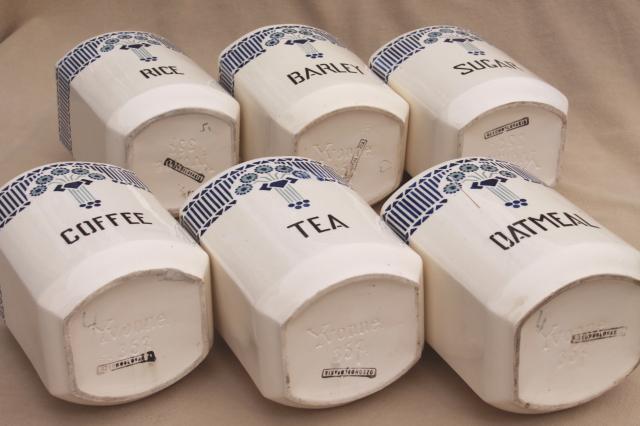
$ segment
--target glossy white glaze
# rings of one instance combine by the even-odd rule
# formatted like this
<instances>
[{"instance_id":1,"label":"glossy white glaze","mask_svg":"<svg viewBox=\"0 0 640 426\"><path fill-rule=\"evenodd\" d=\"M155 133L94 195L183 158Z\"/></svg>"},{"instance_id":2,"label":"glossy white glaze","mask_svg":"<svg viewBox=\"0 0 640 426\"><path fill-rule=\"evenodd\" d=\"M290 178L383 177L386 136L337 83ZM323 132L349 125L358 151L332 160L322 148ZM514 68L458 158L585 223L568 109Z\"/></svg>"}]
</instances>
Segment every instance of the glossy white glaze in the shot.
<instances>
[{"instance_id":1,"label":"glossy white glaze","mask_svg":"<svg viewBox=\"0 0 640 426\"><path fill-rule=\"evenodd\" d=\"M196 192L181 211L181 221L192 233L211 257L213 276L216 323L220 332L265 397L287 405L316 408L338 405L363 397L384 387L406 372L420 357L423 343L422 268L420 258L401 242L357 193L346 186L332 169L322 163L298 157L263 158L243 163L222 173Z\"/></svg>"},{"instance_id":2,"label":"glossy white glaze","mask_svg":"<svg viewBox=\"0 0 640 426\"><path fill-rule=\"evenodd\" d=\"M238 161L238 129L239 107L236 101L224 91L214 79L164 38L150 33L128 31L103 34L81 43L62 58L57 64L58 98L60 140L73 153L75 160L90 161L103 161L131 169L147 182L151 189L165 207L175 214L188 195L204 181Z\"/></svg>"},{"instance_id":3,"label":"glossy white glaze","mask_svg":"<svg viewBox=\"0 0 640 426\"><path fill-rule=\"evenodd\" d=\"M512 164L485 158L466 158L440 164L415 177L389 198L381 210L383 219L422 256L425 267L425 339L456 371L483 400L503 410L530 413L559 410L588 401L615 385L634 369L640 358L640 253L607 230L594 219L553 190Z\"/></svg>"},{"instance_id":4,"label":"glossy white glaze","mask_svg":"<svg viewBox=\"0 0 640 426\"><path fill-rule=\"evenodd\" d=\"M6 324L33 364L45 386L52 395L76 403L98 405L117 404L141 398L169 386L193 369L207 355L213 340L209 262L207 256L162 206L132 172L106 164L71 162L50 164L28 171L9 182L0 192L0 288L2 292Z\"/></svg>"},{"instance_id":5,"label":"glossy white glaze","mask_svg":"<svg viewBox=\"0 0 640 426\"><path fill-rule=\"evenodd\" d=\"M466 30L451 26L436 26L422 28L402 35L381 47L370 59L370 67L409 102L411 113L407 142L406 170L413 176L438 163L463 156L484 156L510 161L534 174L547 184L554 185L558 177L560 158L564 143L568 101L562 93L543 81L508 55Z\"/></svg>"},{"instance_id":6,"label":"glossy white glaze","mask_svg":"<svg viewBox=\"0 0 640 426\"><path fill-rule=\"evenodd\" d=\"M391 90L353 53L344 47L331 35L322 30L302 25L277 25L256 29L229 45L219 56L220 80L223 86L233 94L242 106L241 158L246 160L273 155L299 155L322 161L333 167L369 204L379 201L399 185L403 172L408 104Z\"/></svg>"}]
</instances>

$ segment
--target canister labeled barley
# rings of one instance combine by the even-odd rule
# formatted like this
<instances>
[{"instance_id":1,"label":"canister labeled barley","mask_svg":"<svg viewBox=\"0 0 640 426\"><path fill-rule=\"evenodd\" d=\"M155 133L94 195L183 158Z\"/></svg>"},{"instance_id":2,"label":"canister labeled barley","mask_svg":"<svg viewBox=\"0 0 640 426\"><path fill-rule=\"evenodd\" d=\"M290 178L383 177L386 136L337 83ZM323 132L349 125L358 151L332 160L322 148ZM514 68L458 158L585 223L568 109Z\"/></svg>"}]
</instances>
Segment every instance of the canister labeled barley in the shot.
<instances>
[{"instance_id":1,"label":"canister labeled barley","mask_svg":"<svg viewBox=\"0 0 640 426\"><path fill-rule=\"evenodd\" d=\"M82 162L50 164L28 171L9 182L0 192L0 280L6 325L29 358L47 389L54 396L76 403L96 405L118 404L141 398L169 386L195 368L209 352L213 336L209 260L206 254L161 205L133 172L111 165Z\"/></svg>"},{"instance_id":2,"label":"canister labeled barley","mask_svg":"<svg viewBox=\"0 0 640 426\"><path fill-rule=\"evenodd\" d=\"M425 313L427 341L484 401L504 410L529 413L559 410L586 402L614 386L634 370L640 357L640 253L607 230L592 217L531 175L511 163L485 158L465 158L440 164L416 176L390 197L382 208L382 218L422 257L425 267Z\"/></svg>"},{"instance_id":3,"label":"canister labeled barley","mask_svg":"<svg viewBox=\"0 0 640 426\"><path fill-rule=\"evenodd\" d=\"M441 162L464 156L485 156L509 161L536 175L546 184L553 185L557 181L564 142L568 101L562 93L539 78L523 65L469 31L453 26L434 26L418 29L402 35L384 45L370 57L370 67L408 102L412 111L408 134L406 170L413 176Z\"/></svg>"},{"instance_id":4,"label":"canister labeled barley","mask_svg":"<svg viewBox=\"0 0 640 426\"><path fill-rule=\"evenodd\" d=\"M333 36L322 30L302 25L277 25L257 29L229 45L219 56L220 83L237 98L242 107L241 157L245 160L274 155L298 155L322 161L332 167L369 203L379 201L399 185L403 173L408 105L403 99L391 90L353 53L346 48Z\"/></svg>"},{"instance_id":5,"label":"canister labeled barley","mask_svg":"<svg viewBox=\"0 0 640 426\"><path fill-rule=\"evenodd\" d=\"M181 211L181 221L211 256L217 328L265 397L287 405L318 408L342 404L361 398L385 387L406 372L420 357L423 341L422 264L420 258L397 238L358 194L347 186L339 175L322 163L299 157L277 157L245 162L220 174L195 193Z\"/></svg>"},{"instance_id":6,"label":"canister labeled barley","mask_svg":"<svg viewBox=\"0 0 640 426\"><path fill-rule=\"evenodd\" d=\"M224 91L212 77L163 37L146 32L124 31L103 34L82 42L66 54L56 65L60 141L72 152L75 159L85 161L103 161L131 169L146 182L164 206L175 214L188 195L203 182L238 161L238 129L239 107L236 101Z\"/></svg>"}]
</instances>

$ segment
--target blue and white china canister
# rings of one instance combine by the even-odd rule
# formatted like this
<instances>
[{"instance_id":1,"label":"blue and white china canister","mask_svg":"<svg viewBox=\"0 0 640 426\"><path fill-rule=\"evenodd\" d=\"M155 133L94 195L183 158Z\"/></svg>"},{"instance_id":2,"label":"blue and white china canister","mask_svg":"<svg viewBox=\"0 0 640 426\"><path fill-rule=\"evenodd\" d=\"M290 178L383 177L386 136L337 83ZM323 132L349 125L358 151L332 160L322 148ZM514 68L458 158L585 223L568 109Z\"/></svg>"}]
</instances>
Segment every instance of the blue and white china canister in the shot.
<instances>
[{"instance_id":1,"label":"blue and white china canister","mask_svg":"<svg viewBox=\"0 0 640 426\"><path fill-rule=\"evenodd\" d=\"M412 177L441 162L465 156L484 156L512 162L539 177L545 184L554 185L558 178L560 160L564 145L568 101L563 94L506 54L467 30L452 26L432 26L418 29L402 35L387 43L372 55L369 67L409 102L411 113L407 142L407 171Z\"/></svg>"},{"instance_id":2,"label":"blue and white china canister","mask_svg":"<svg viewBox=\"0 0 640 426\"><path fill-rule=\"evenodd\" d=\"M483 400L496 407L513 412L532 413L559 410L589 401L617 384L636 368L640 355L640 253L557 192L513 164L488 158L464 158L440 164L414 177L387 200L381 211L384 221L423 258L425 270L425 335L428 342Z\"/></svg>"},{"instance_id":3,"label":"blue and white china canister","mask_svg":"<svg viewBox=\"0 0 640 426\"><path fill-rule=\"evenodd\" d=\"M302 25L277 25L257 29L243 36L225 49L219 57L220 82L240 102L242 109L241 157L244 161L256 158L275 155L298 155L322 161L332 167L370 204L377 202L390 193L400 184L404 166L406 130L409 107L403 99L387 87L354 53L343 47L337 39L325 31Z\"/></svg>"},{"instance_id":4,"label":"blue and white china canister","mask_svg":"<svg viewBox=\"0 0 640 426\"><path fill-rule=\"evenodd\" d=\"M83 162L46 164L16 177L0 190L0 280L6 324L30 360L48 391L56 397L79 404L104 405L124 403L144 397L171 385L196 367L208 353L213 341L209 260L207 255L165 209L133 172L111 165Z\"/></svg>"},{"instance_id":5,"label":"blue and white china canister","mask_svg":"<svg viewBox=\"0 0 640 426\"><path fill-rule=\"evenodd\" d=\"M422 264L419 256L402 243L358 194L347 186L333 170L320 162L298 157L261 158L243 163L220 174L194 193L181 211L180 220L209 254L212 262L214 309L217 328L265 397L286 405L313 408L329 407L356 400L381 389L401 376L420 358L423 342Z\"/></svg>"},{"instance_id":6,"label":"blue and white china canister","mask_svg":"<svg viewBox=\"0 0 640 426\"><path fill-rule=\"evenodd\" d=\"M82 42L66 54L56 65L60 141L70 150L76 160L106 162L131 169L147 183L161 203L175 215L187 196L202 183L220 171L238 162L238 133L239 105L210 75L163 37L146 32L124 31L103 34Z\"/></svg>"}]
</instances>

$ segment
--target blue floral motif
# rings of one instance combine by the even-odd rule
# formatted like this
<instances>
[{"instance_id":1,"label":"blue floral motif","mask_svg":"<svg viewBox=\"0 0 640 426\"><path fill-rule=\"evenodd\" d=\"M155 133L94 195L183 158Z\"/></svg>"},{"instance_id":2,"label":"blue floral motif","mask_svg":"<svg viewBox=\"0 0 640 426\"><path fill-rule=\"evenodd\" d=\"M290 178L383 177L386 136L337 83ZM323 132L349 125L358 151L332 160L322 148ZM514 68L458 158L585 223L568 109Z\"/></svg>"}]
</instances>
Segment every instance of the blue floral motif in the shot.
<instances>
[{"instance_id":1,"label":"blue floral motif","mask_svg":"<svg viewBox=\"0 0 640 426\"><path fill-rule=\"evenodd\" d=\"M473 172L478 170L478 166L474 165L476 164L469 163L467 163L462 165L458 168L463 172Z\"/></svg>"},{"instance_id":2,"label":"blue floral motif","mask_svg":"<svg viewBox=\"0 0 640 426\"><path fill-rule=\"evenodd\" d=\"M235 193L238 195L244 195L248 193L252 190L252 186L248 184L242 184L235 189Z\"/></svg>"},{"instance_id":3,"label":"blue floral motif","mask_svg":"<svg viewBox=\"0 0 640 426\"><path fill-rule=\"evenodd\" d=\"M497 172L498 170L499 169L495 166L490 164L484 163L483 162L480 166L481 169L485 171L493 172Z\"/></svg>"},{"instance_id":4,"label":"blue floral motif","mask_svg":"<svg viewBox=\"0 0 640 426\"><path fill-rule=\"evenodd\" d=\"M261 165L254 168L255 172L262 174L268 173L274 170L273 169L271 166L267 165Z\"/></svg>"},{"instance_id":5,"label":"blue floral motif","mask_svg":"<svg viewBox=\"0 0 640 426\"><path fill-rule=\"evenodd\" d=\"M507 170L502 170L498 173L500 173L500 175L510 178L515 178L517 175L514 173Z\"/></svg>"},{"instance_id":6,"label":"blue floral motif","mask_svg":"<svg viewBox=\"0 0 640 426\"><path fill-rule=\"evenodd\" d=\"M528 206L528 202L526 199L522 198L520 199L518 199L510 201L505 203L505 206L509 207L518 208L526 206Z\"/></svg>"},{"instance_id":7,"label":"blue floral motif","mask_svg":"<svg viewBox=\"0 0 640 426\"><path fill-rule=\"evenodd\" d=\"M240 181L244 183L250 183L256 180L258 176L256 173L247 173L240 178Z\"/></svg>"},{"instance_id":8,"label":"blue floral motif","mask_svg":"<svg viewBox=\"0 0 640 426\"><path fill-rule=\"evenodd\" d=\"M447 176L447 180L454 182L460 181L465 178L465 174L461 172L452 172Z\"/></svg>"},{"instance_id":9,"label":"blue floral motif","mask_svg":"<svg viewBox=\"0 0 640 426\"><path fill-rule=\"evenodd\" d=\"M301 170L296 170L292 172L293 176L294 176L301 179L308 179L311 177L309 173L305 171Z\"/></svg>"},{"instance_id":10,"label":"blue floral motif","mask_svg":"<svg viewBox=\"0 0 640 426\"><path fill-rule=\"evenodd\" d=\"M310 200L306 199L303 200L288 204L288 207L296 209L301 209L305 207L309 207L310 205Z\"/></svg>"},{"instance_id":11,"label":"blue floral motif","mask_svg":"<svg viewBox=\"0 0 640 426\"><path fill-rule=\"evenodd\" d=\"M84 175L89 174L89 170L82 168L75 168L71 170L71 172L77 175Z\"/></svg>"},{"instance_id":12,"label":"blue floral motif","mask_svg":"<svg viewBox=\"0 0 640 426\"><path fill-rule=\"evenodd\" d=\"M51 174L57 176L64 175L68 173L69 173L69 169L59 167L61 168L56 168L51 171Z\"/></svg>"},{"instance_id":13,"label":"blue floral motif","mask_svg":"<svg viewBox=\"0 0 640 426\"><path fill-rule=\"evenodd\" d=\"M53 180L53 176L49 175L42 175L36 179L36 183L42 185L44 185L52 181Z\"/></svg>"},{"instance_id":14,"label":"blue floral motif","mask_svg":"<svg viewBox=\"0 0 640 426\"><path fill-rule=\"evenodd\" d=\"M90 178L94 180L104 180L105 178L105 176L101 174L95 173L91 173L87 176Z\"/></svg>"},{"instance_id":15,"label":"blue floral motif","mask_svg":"<svg viewBox=\"0 0 640 426\"><path fill-rule=\"evenodd\" d=\"M34 196L38 196L41 195L46 192L46 186L42 185L39 185L35 187L30 191L30 195Z\"/></svg>"},{"instance_id":16,"label":"blue floral motif","mask_svg":"<svg viewBox=\"0 0 640 426\"><path fill-rule=\"evenodd\" d=\"M457 192L461 189L461 185L457 183L451 183L444 186L443 191L448 194L452 194Z\"/></svg>"},{"instance_id":17,"label":"blue floral motif","mask_svg":"<svg viewBox=\"0 0 640 426\"><path fill-rule=\"evenodd\" d=\"M282 173L291 173L293 170L293 168L287 165L280 165L276 166L275 170Z\"/></svg>"}]
</instances>

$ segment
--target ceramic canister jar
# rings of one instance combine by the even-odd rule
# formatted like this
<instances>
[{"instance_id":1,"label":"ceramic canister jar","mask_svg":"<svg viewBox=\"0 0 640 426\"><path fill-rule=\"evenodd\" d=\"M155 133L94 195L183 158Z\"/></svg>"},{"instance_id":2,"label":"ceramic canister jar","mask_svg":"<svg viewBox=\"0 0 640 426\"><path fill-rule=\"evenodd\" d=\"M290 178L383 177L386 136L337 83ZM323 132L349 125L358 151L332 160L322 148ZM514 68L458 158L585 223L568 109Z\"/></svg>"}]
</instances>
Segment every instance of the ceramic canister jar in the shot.
<instances>
[{"instance_id":1,"label":"ceramic canister jar","mask_svg":"<svg viewBox=\"0 0 640 426\"><path fill-rule=\"evenodd\" d=\"M150 33L129 31L103 34L83 42L65 55L58 63L56 68L60 140L72 152L75 159L85 161L102 161L131 169L146 182L165 208L176 214L186 197L203 182L238 161L238 131L239 105L214 79L164 38Z\"/></svg>"},{"instance_id":2,"label":"ceramic canister jar","mask_svg":"<svg viewBox=\"0 0 640 426\"><path fill-rule=\"evenodd\" d=\"M333 36L319 29L298 25L279 25L257 29L234 42L221 53L219 60L220 83L235 96L242 106L241 158L246 160L273 155L298 155L322 161L335 169L369 204L378 201L395 189L399 184L403 173L408 106L405 101L386 86L354 53L343 47Z\"/></svg>"},{"instance_id":3,"label":"ceramic canister jar","mask_svg":"<svg viewBox=\"0 0 640 426\"><path fill-rule=\"evenodd\" d=\"M181 222L200 242L212 259L214 309L217 328L265 397L287 405L316 408L338 405L363 397L384 387L408 370L420 358L423 342L422 264L419 257L402 243L358 194L348 187L331 168L318 162L298 157L277 157L247 162L225 171L196 192L181 211Z\"/></svg>"},{"instance_id":4,"label":"ceramic canister jar","mask_svg":"<svg viewBox=\"0 0 640 426\"><path fill-rule=\"evenodd\" d=\"M425 266L426 340L454 369L483 400L507 411L531 413L558 410L588 401L615 385L635 368L640 357L640 254L558 193L511 163L484 158L466 158L440 164L415 177L390 197L382 208L383 219L421 255Z\"/></svg>"},{"instance_id":5,"label":"ceramic canister jar","mask_svg":"<svg viewBox=\"0 0 640 426\"><path fill-rule=\"evenodd\" d=\"M50 164L24 173L7 184L0 192L0 285L3 298L6 324L32 363L49 392L55 396L72 402L94 405L118 404L141 398L166 387L185 375L203 360L211 347L213 330L208 256L161 205L132 171L105 164L72 162Z\"/></svg>"},{"instance_id":6,"label":"ceramic canister jar","mask_svg":"<svg viewBox=\"0 0 640 426\"><path fill-rule=\"evenodd\" d=\"M468 31L452 26L437 26L422 28L402 35L391 41L374 53L370 60L371 68L410 103L411 113L407 142L407 171L413 176L441 162L464 156L486 156L512 162L537 176L548 185L554 185L558 176L560 158L564 143L568 102L564 95L507 55Z\"/></svg>"}]
</instances>

